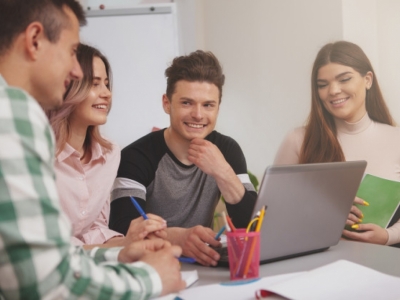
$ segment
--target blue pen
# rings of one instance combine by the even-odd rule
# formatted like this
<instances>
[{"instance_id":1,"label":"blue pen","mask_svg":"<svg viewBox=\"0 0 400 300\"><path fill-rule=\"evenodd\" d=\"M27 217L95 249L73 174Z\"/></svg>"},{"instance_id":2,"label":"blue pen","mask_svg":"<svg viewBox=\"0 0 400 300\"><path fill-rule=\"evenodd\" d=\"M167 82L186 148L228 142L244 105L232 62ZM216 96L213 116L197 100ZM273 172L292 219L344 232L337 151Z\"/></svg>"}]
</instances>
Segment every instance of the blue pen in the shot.
<instances>
[{"instance_id":1,"label":"blue pen","mask_svg":"<svg viewBox=\"0 0 400 300\"><path fill-rule=\"evenodd\" d=\"M222 227L219 231L215 237L215 240L218 240L224 231L225 231L226 227L225 225L223 226Z\"/></svg>"},{"instance_id":2,"label":"blue pen","mask_svg":"<svg viewBox=\"0 0 400 300\"><path fill-rule=\"evenodd\" d=\"M147 220L148 218L147 216L134 197L131 196L130 198L133 204L137 210L143 218L143 219Z\"/></svg>"},{"instance_id":3,"label":"blue pen","mask_svg":"<svg viewBox=\"0 0 400 300\"><path fill-rule=\"evenodd\" d=\"M130 198L135 207L142 217L146 220L149 218L147 216L134 197L131 196ZM197 261L193 258L185 257L180 257L177 259L181 262L186 263L194 263Z\"/></svg>"},{"instance_id":4,"label":"blue pen","mask_svg":"<svg viewBox=\"0 0 400 300\"><path fill-rule=\"evenodd\" d=\"M194 263L197 261L193 258L187 257L182 257L182 256L178 258L179 262L186 263Z\"/></svg>"}]
</instances>

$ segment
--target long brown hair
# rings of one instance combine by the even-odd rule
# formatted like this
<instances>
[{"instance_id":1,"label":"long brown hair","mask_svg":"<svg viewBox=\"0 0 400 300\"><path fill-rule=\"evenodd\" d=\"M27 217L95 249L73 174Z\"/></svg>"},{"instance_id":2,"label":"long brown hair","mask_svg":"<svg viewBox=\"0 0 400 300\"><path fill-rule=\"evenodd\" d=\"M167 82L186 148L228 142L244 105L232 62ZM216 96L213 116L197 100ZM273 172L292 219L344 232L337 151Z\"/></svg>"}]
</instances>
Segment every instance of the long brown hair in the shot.
<instances>
[{"instance_id":1,"label":"long brown hair","mask_svg":"<svg viewBox=\"0 0 400 300\"><path fill-rule=\"evenodd\" d=\"M105 66L106 72L109 82L107 87L111 92L111 70L109 62L103 54L98 50L88 45L80 44L77 50L77 59L81 66L83 73L83 78L72 82L64 97L64 101L61 107L47 112L48 116L56 137L57 155L62 151L71 135L69 123L71 115L80 103L86 99L93 84L93 58L96 57L100 58L103 62ZM112 144L101 136L100 131L98 126L89 126L87 130L86 137L84 143L84 149L90 149L93 141L98 142L106 151L112 149Z\"/></svg>"},{"instance_id":2,"label":"long brown hair","mask_svg":"<svg viewBox=\"0 0 400 300\"><path fill-rule=\"evenodd\" d=\"M369 72L373 72L373 78L371 87L366 94L366 109L370 118L374 121L394 126L393 120L386 105L381 92L376 75L368 58L360 47L352 43L344 41L339 41L334 43L330 43L321 48L314 62L311 78L312 96L311 111L306 124L305 131L305 135L300 154L299 163L336 162L345 160L344 154L337 138L337 131L334 118L326 109L323 105L318 92L317 78L319 69L329 63L335 63L351 67L363 77Z\"/></svg>"}]
</instances>

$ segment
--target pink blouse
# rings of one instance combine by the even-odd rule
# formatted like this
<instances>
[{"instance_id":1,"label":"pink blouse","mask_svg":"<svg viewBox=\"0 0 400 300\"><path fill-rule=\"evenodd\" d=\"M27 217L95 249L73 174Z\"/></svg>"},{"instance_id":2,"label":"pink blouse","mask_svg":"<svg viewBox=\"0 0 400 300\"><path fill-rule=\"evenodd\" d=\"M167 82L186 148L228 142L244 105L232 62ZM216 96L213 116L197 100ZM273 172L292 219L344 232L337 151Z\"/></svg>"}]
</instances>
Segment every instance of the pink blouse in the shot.
<instances>
[{"instance_id":1,"label":"pink blouse","mask_svg":"<svg viewBox=\"0 0 400 300\"><path fill-rule=\"evenodd\" d=\"M92 159L86 164L82 164L80 160L80 153L67 143L63 150L56 158L55 166L56 174L56 181L62 208L69 218L73 227L73 236L71 241L74 245L95 244L102 244L114 237L123 235L108 228L110 208L110 194L112 185L116 176L120 160L120 149L117 145L113 144L112 151L106 151L96 142L92 148Z\"/></svg>"}]
</instances>

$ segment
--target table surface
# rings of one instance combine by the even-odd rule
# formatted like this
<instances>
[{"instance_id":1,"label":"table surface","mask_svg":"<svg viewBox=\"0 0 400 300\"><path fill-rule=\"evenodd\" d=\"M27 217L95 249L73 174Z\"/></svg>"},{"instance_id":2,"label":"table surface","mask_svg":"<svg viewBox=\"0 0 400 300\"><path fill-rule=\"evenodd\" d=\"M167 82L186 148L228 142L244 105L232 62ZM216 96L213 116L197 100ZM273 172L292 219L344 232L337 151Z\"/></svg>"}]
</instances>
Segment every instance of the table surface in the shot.
<instances>
[{"instance_id":1,"label":"table surface","mask_svg":"<svg viewBox=\"0 0 400 300\"><path fill-rule=\"evenodd\" d=\"M307 255L303 256L265 264L260 266L260 277L270 276L288 273L304 271L310 270L330 263L342 259L354 262L387 274L400 277L400 249L388 246L370 244L345 240L341 240L338 244L322 252ZM206 267L194 264L182 264L182 271L188 271L196 269L198 272L199 280L192 286L199 286L227 281L229 281L229 269L221 267Z\"/></svg>"}]
</instances>

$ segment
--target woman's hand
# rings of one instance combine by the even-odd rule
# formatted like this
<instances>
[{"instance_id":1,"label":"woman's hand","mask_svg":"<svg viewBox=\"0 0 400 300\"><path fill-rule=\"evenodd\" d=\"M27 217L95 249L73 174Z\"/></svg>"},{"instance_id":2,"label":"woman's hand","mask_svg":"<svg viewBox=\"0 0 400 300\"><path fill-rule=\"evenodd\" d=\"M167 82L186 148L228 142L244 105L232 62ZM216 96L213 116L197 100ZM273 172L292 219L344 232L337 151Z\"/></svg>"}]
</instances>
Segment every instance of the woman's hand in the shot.
<instances>
[{"instance_id":1,"label":"woman's hand","mask_svg":"<svg viewBox=\"0 0 400 300\"><path fill-rule=\"evenodd\" d=\"M388 240L388 234L387 230L375 224L356 224L351 227L357 231L351 232L353 231L343 230L342 234L346 237L353 240L370 243L377 244L385 245Z\"/></svg>"},{"instance_id":2,"label":"woman's hand","mask_svg":"<svg viewBox=\"0 0 400 300\"><path fill-rule=\"evenodd\" d=\"M130 226L126 235L125 240L125 244L127 245L132 242L142 240L146 238L152 239L153 238L159 238L166 239L167 237L166 227L167 227L166 221L160 217L156 215L151 214L147 214L148 219L144 220L141 216L131 221Z\"/></svg>"},{"instance_id":3,"label":"woman's hand","mask_svg":"<svg viewBox=\"0 0 400 300\"><path fill-rule=\"evenodd\" d=\"M171 244L167 241L159 239L152 240L144 240L131 243L123 248L119 253L118 257L118 261L122 263L129 263L141 260L144 255L148 253L156 252L165 248L171 247Z\"/></svg>"},{"instance_id":4,"label":"woman's hand","mask_svg":"<svg viewBox=\"0 0 400 300\"><path fill-rule=\"evenodd\" d=\"M349 226L359 223L361 223L364 216L363 215L361 211L357 206L353 205L348 216L348 218L346 222L346 225L351 225ZM355 197L354 204L357 204L367 206L369 205L368 202L367 202L362 199L358 197Z\"/></svg>"}]
</instances>

